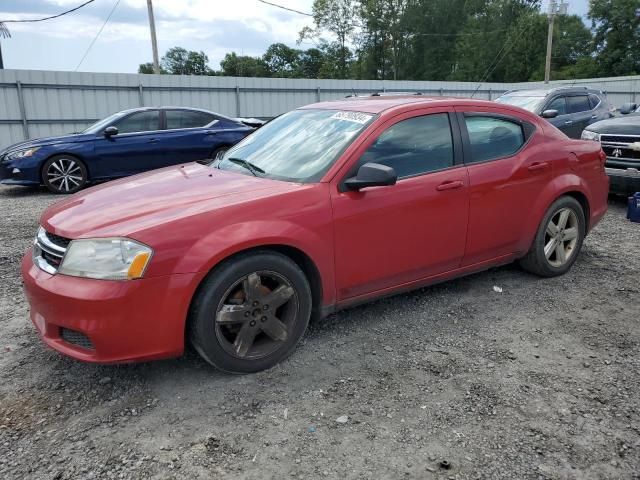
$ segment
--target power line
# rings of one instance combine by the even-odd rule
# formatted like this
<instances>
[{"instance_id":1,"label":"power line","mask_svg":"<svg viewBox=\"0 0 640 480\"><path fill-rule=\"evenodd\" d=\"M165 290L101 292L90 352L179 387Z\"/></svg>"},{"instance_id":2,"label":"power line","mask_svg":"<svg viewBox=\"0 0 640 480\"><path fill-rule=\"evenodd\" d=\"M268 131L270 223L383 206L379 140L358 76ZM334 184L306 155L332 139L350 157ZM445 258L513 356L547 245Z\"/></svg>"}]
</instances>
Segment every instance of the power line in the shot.
<instances>
[{"instance_id":1,"label":"power line","mask_svg":"<svg viewBox=\"0 0 640 480\"><path fill-rule=\"evenodd\" d=\"M89 45L82 58L76 67L74 71L77 71L87 56L100 35L109 21L111 17L115 11L121 0L116 0L115 4L98 32L92 41Z\"/></svg>"},{"instance_id":2,"label":"power line","mask_svg":"<svg viewBox=\"0 0 640 480\"><path fill-rule=\"evenodd\" d=\"M44 21L54 19L68 14L74 12L95 1L96 0L89 0L84 3L76 7L58 14L52 16L36 19L27 19L5 20L0 20L0 23L31 23Z\"/></svg>"},{"instance_id":3,"label":"power line","mask_svg":"<svg viewBox=\"0 0 640 480\"><path fill-rule=\"evenodd\" d=\"M309 13L304 12L290 8L280 5L264 0L258 0L259 2L278 8L285 10L302 15L306 16L313 17L313 15Z\"/></svg>"}]
</instances>

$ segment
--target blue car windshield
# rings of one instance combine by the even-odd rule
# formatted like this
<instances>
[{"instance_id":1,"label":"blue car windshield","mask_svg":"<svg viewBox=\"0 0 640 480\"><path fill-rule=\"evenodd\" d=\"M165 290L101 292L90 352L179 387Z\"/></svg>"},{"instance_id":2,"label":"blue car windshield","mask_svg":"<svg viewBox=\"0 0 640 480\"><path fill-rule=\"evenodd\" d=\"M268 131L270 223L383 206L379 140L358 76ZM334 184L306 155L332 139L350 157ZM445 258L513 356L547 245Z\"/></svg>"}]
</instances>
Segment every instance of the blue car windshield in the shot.
<instances>
[{"instance_id":1,"label":"blue car windshield","mask_svg":"<svg viewBox=\"0 0 640 480\"><path fill-rule=\"evenodd\" d=\"M118 112L98 121L85 129L80 133L87 134L96 134L100 133L108 126L120 117L124 116L128 112Z\"/></svg>"},{"instance_id":2,"label":"blue car windshield","mask_svg":"<svg viewBox=\"0 0 640 480\"><path fill-rule=\"evenodd\" d=\"M329 110L302 109L295 110L278 117L260 128L225 153L216 164L216 168L282 180L305 183L318 181L346 148L371 121L375 115L360 112Z\"/></svg>"}]
</instances>

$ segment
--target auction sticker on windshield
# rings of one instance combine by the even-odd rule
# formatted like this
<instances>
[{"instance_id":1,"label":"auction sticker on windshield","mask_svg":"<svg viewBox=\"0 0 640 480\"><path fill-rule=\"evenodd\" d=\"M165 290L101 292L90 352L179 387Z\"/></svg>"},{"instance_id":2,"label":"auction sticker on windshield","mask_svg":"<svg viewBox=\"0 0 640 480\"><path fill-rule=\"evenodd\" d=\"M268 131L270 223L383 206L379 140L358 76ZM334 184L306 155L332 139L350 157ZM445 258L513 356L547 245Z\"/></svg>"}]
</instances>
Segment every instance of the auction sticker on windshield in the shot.
<instances>
[{"instance_id":1,"label":"auction sticker on windshield","mask_svg":"<svg viewBox=\"0 0 640 480\"><path fill-rule=\"evenodd\" d=\"M373 115L363 113L359 112L343 111L340 111L331 116L331 118L334 119L349 121L361 124L365 124L371 119Z\"/></svg>"}]
</instances>

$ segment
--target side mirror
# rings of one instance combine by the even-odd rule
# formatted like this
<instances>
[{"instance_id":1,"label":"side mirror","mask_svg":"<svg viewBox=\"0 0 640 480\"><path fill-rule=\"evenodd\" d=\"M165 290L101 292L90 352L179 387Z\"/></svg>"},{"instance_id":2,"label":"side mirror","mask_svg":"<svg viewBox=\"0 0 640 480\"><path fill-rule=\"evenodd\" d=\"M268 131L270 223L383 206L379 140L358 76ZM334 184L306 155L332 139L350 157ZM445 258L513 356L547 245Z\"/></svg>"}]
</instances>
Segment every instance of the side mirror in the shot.
<instances>
[{"instance_id":1,"label":"side mirror","mask_svg":"<svg viewBox=\"0 0 640 480\"><path fill-rule=\"evenodd\" d=\"M550 110L546 110L542 112L541 116L544 118L549 119L557 117L559 112L557 111L559 110L551 109Z\"/></svg>"},{"instance_id":2,"label":"side mirror","mask_svg":"<svg viewBox=\"0 0 640 480\"><path fill-rule=\"evenodd\" d=\"M104 135L105 137L109 137L114 136L118 134L118 128L114 126L108 126L104 131Z\"/></svg>"},{"instance_id":3,"label":"side mirror","mask_svg":"<svg viewBox=\"0 0 640 480\"><path fill-rule=\"evenodd\" d=\"M393 168L385 165L374 163L365 163L360 167L356 176L345 180L344 184L348 190L359 190L367 187L380 186L387 186L394 185L397 180L397 175Z\"/></svg>"},{"instance_id":4,"label":"side mirror","mask_svg":"<svg viewBox=\"0 0 640 480\"><path fill-rule=\"evenodd\" d=\"M624 103L620 108L620 113L624 115L631 113L635 111L637 107L637 104L633 103Z\"/></svg>"}]
</instances>

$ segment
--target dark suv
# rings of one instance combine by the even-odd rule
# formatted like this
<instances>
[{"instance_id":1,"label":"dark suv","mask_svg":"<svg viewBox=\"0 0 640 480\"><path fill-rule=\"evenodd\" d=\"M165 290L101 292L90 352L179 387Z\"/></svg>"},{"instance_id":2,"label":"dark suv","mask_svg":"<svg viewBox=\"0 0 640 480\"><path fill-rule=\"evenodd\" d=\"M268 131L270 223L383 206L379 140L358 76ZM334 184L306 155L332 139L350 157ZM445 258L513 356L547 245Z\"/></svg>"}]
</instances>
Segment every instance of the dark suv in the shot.
<instances>
[{"instance_id":1,"label":"dark suv","mask_svg":"<svg viewBox=\"0 0 640 480\"><path fill-rule=\"evenodd\" d=\"M603 92L585 87L559 87L547 89L511 91L507 92L495 100L499 102L509 104L523 108L543 117L571 138L580 138L585 127L595 122L607 119L612 116L610 107Z\"/></svg>"}]
</instances>

